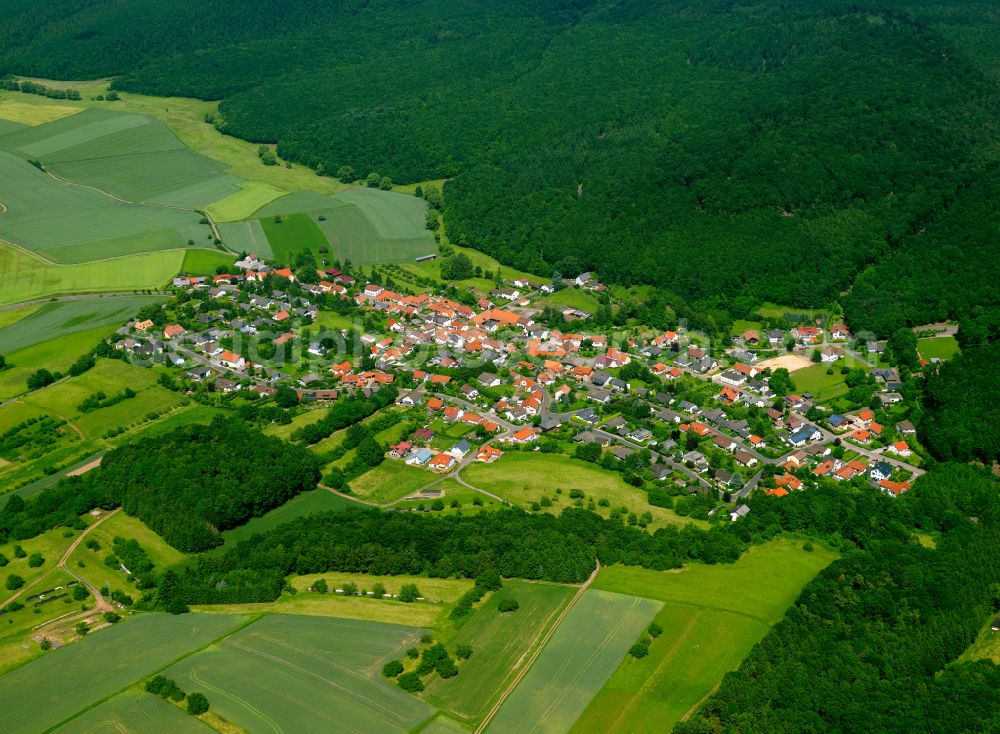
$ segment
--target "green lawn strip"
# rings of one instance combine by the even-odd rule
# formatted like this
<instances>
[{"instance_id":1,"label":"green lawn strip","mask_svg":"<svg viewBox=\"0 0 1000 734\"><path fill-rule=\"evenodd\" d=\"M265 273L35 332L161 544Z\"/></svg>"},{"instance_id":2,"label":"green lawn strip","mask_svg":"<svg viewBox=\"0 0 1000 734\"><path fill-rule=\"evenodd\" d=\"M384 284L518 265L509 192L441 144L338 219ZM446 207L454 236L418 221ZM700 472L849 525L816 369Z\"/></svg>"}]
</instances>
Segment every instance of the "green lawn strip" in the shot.
<instances>
[{"instance_id":1,"label":"green lawn strip","mask_svg":"<svg viewBox=\"0 0 1000 734\"><path fill-rule=\"evenodd\" d=\"M543 649L537 660L500 709L486 731L495 734L537 732L541 734L562 734L570 730L582 711L609 679L632 645L662 607L661 601L590 589L574 605Z\"/></svg>"},{"instance_id":2,"label":"green lawn strip","mask_svg":"<svg viewBox=\"0 0 1000 734\"><path fill-rule=\"evenodd\" d=\"M625 506L630 512L641 514L648 511L654 517L650 527L691 524L705 526L704 522L682 517L670 510L649 505L644 492L625 483L620 474L577 459L555 454L511 452L492 464L473 464L462 471L462 478L474 486L491 492L521 507L526 507L546 496L552 501L551 512L557 513L574 502L569 496L570 489L580 489L585 493L584 503L589 499L608 499L610 507L596 506L594 510L607 518L612 508ZM561 488L562 494L555 494L555 488Z\"/></svg>"},{"instance_id":3,"label":"green lawn strip","mask_svg":"<svg viewBox=\"0 0 1000 734\"><path fill-rule=\"evenodd\" d=\"M560 613L576 592L576 587L514 580L506 580L502 589L490 595L460 627L447 627L437 636L449 647L460 644L469 645L473 650L473 657L459 663L461 674L448 680L435 676L429 681L424 698L467 723L478 723L521 670L533 651L537 649ZM519 603L517 612L502 614L497 609L499 601L512 598Z\"/></svg>"},{"instance_id":4,"label":"green lawn strip","mask_svg":"<svg viewBox=\"0 0 1000 734\"><path fill-rule=\"evenodd\" d=\"M837 556L817 543L812 552L802 550L803 541L784 538L753 547L733 565L713 565L691 564L677 571L658 572L616 565L602 570L593 587L659 599L665 603L656 620L665 632L651 643L648 656L640 660L627 657L601 692L595 697L574 727L574 731L629 732L661 727L667 730L709 694L727 672L734 669L796 599L802 587Z\"/></svg>"},{"instance_id":5,"label":"green lawn strip","mask_svg":"<svg viewBox=\"0 0 1000 734\"><path fill-rule=\"evenodd\" d=\"M62 725L109 699L138 681L234 632L240 626L253 620L234 615L183 615L175 617L160 613L141 616L54 651L8 673L0 690L0 728L7 732L38 732Z\"/></svg>"},{"instance_id":6,"label":"green lawn strip","mask_svg":"<svg viewBox=\"0 0 1000 734\"><path fill-rule=\"evenodd\" d=\"M203 690L219 715L250 731L340 731L348 721L353 732L406 732L434 716L435 709L381 677L381 665L419 642L419 630L409 626L391 625L354 620L286 615L270 615L167 669L164 674L175 680L183 690ZM267 666L267 675L261 675L262 666Z\"/></svg>"}]
</instances>

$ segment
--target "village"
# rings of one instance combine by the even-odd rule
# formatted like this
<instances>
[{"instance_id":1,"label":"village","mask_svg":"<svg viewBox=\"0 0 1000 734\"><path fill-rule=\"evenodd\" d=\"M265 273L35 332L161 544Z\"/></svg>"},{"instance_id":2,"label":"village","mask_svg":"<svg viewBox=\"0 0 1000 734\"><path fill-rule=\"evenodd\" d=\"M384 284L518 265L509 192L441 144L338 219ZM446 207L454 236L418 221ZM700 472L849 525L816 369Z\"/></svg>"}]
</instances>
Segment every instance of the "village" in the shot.
<instances>
[{"instance_id":1,"label":"village","mask_svg":"<svg viewBox=\"0 0 1000 734\"><path fill-rule=\"evenodd\" d=\"M292 390L300 410L316 409L352 395L372 399L391 387L393 403L424 421L385 449L385 459L457 479L469 463L502 461L505 450L556 451L713 499L711 513L724 508L734 521L749 509L739 501L757 489L778 497L809 489L820 477L843 481L862 479L893 497L907 491L922 471L898 369L880 363L884 342L855 342L843 323L789 323L786 329L746 330L721 345L679 323L674 330L656 331L637 325L603 334L590 327L591 313L566 306L557 315L573 332L553 323L552 307L543 300L565 287L599 293L605 288L590 272L561 282L499 281L489 293L406 293L383 273L317 269L315 283L304 283L288 268L273 268L249 254L236 262L232 273L174 279L172 301L121 328L113 346L136 364L165 363L178 371L172 387L209 399L262 401ZM864 402L851 411L835 411L809 393L794 391L795 370L815 364L838 369L863 387ZM440 498L431 475L426 489L415 497Z\"/></svg>"}]
</instances>

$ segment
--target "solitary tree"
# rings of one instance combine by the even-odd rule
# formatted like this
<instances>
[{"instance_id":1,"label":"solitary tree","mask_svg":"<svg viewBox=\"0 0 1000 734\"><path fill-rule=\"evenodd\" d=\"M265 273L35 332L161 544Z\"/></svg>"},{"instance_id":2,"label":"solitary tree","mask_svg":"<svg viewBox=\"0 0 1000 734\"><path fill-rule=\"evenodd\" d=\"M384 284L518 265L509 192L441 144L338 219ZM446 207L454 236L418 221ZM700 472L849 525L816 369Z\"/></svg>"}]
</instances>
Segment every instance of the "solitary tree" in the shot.
<instances>
[{"instance_id":1,"label":"solitary tree","mask_svg":"<svg viewBox=\"0 0 1000 734\"><path fill-rule=\"evenodd\" d=\"M195 716L206 713L209 709L209 703L206 697L200 692L190 693L187 699L187 712L191 715Z\"/></svg>"}]
</instances>

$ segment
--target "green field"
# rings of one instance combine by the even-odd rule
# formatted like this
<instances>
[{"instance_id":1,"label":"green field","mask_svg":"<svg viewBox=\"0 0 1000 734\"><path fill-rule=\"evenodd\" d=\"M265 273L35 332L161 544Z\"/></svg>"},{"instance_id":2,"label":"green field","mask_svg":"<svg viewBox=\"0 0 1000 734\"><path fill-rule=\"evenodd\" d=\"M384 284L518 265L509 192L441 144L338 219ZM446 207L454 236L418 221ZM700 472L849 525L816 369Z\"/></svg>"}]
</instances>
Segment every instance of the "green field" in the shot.
<instances>
[{"instance_id":1,"label":"green field","mask_svg":"<svg viewBox=\"0 0 1000 734\"><path fill-rule=\"evenodd\" d=\"M16 323L0 329L0 353L10 354L47 341L64 337L68 335L105 326L119 327L132 318L140 308L151 303L163 301L164 297L150 296L121 296L96 299L48 303Z\"/></svg>"},{"instance_id":2,"label":"green field","mask_svg":"<svg viewBox=\"0 0 1000 734\"><path fill-rule=\"evenodd\" d=\"M232 254L218 250L198 249L190 249L185 251L181 270L188 275L214 275L218 266L231 267L235 259Z\"/></svg>"},{"instance_id":3,"label":"green field","mask_svg":"<svg viewBox=\"0 0 1000 734\"><path fill-rule=\"evenodd\" d=\"M636 731L667 730L691 711L715 688L725 673L736 668L750 650L784 614L806 584L836 556L817 544L813 552L802 551L802 541L781 539L753 547L733 565L691 565L677 571L659 572L617 565L602 570L594 584L596 588L654 598L666 602L656 619L665 632L652 643L648 657L638 660L627 657L598 695L592 700L572 731L582 734L593 731L627 733Z\"/></svg>"},{"instance_id":4,"label":"green field","mask_svg":"<svg viewBox=\"0 0 1000 734\"><path fill-rule=\"evenodd\" d=\"M110 325L68 335L60 339L47 341L19 351L6 354L8 368L0 372L0 401L27 391L26 382L28 376L42 366L52 371L65 371L76 359L96 345L102 339L113 333L114 329Z\"/></svg>"},{"instance_id":5,"label":"green field","mask_svg":"<svg viewBox=\"0 0 1000 734\"><path fill-rule=\"evenodd\" d=\"M533 732L560 734L569 731L591 699L604 685L621 662L627 651L661 608L663 603L649 599L590 589L584 593L560 624L537 660L500 709L486 731L496 734L529 734Z\"/></svg>"},{"instance_id":6,"label":"green field","mask_svg":"<svg viewBox=\"0 0 1000 734\"><path fill-rule=\"evenodd\" d=\"M214 730L194 717L187 715L183 709L166 701L160 697L134 690L130 690L104 702L60 727L54 730L54 734L160 734L166 730L174 734L211 734Z\"/></svg>"},{"instance_id":7,"label":"green field","mask_svg":"<svg viewBox=\"0 0 1000 734\"><path fill-rule=\"evenodd\" d=\"M154 252L72 265L61 265L49 263L0 241L0 306L68 294L142 290L164 287L175 274L181 273L184 251L179 249Z\"/></svg>"},{"instance_id":8,"label":"green field","mask_svg":"<svg viewBox=\"0 0 1000 734\"><path fill-rule=\"evenodd\" d=\"M917 346L918 352L925 360L929 361L934 358L941 360L947 360L953 358L955 354L959 351L959 346L957 340L952 336L944 336L946 337L923 338L919 339Z\"/></svg>"},{"instance_id":9,"label":"green field","mask_svg":"<svg viewBox=\"0 0 1000 734\"><path fill-rule=\"evenodd\" d=\"M223 223L218 226L222 239L229 248L236 252L244 252L257 255L261 259L273 259L274 255L260 220L246 220L234 222Z\"/></svg>"},{"instance_id":10,"label":"green field","mask_svg":"<svg viewBox=\"0 0 1000 734\"><path fill-rule=\"evenodd\" d=\"M244 617L233 615L177 615L150 614L137 617L71 645L54 651L5 675L0 690L0 731L33 734L61 724L104 698L132 685L173 661L227 634L246 621Z\"/></svg>"},{"instance_id":11,"label":"green field","mask_svg":"<svg viewBox=\"0 0 1000 734\"><path fill-rule=\"evenodd\" d=\"M0 119L26 126L34 126L54 121L80 112L80 108L58 104L28 104L12 100L2 100L0 104ZM11 131L16 128L6 130L0 126L0 134Z\"/></svg>"},{"instance_id":12,"label":"green field","mask_svg":"<svg viewBox=\"0 0 1000 734\"><path fill-rule=\"evenodd\" d=\"M289 577L288 583L300 592L306 592L319 579L326 580L330 589L342 588L345 583L354 583L360 591L371 590L374 584L382 582L388 594L399 594L403 585L411 583L417 586L421 596L429 602L448 604L456 602L464 593L472 589L474 582L470 579L448 579L401 575L388 575L382 576L369 574L338 572L329 572Z\"/></svg>"},{"instance_id":13,"label":"green field","mask_svg":"<svg viewBox=\"0 0 1000 734\"><path fill-rule=\"evenodd\" d=\"M278 217L271 217L259 220L262 226L274 257L281 262L290 262L293 253L303 250L317 251L322 246L327 244L326 237L314 221L305 212L281 215L279 224Z\"/></svg>"},{"instance_id":14,"label":"green field","mask_svg":"<svg viewBox=\"0 0 1000 734\"><path fill-rule=\"evenodd\" d=\"M167 669L164 675L174 679L183 690L202 690L209 698L216 713L249 731L294 732L316 731L377 732L406 732L435 715L434 708L386 681L381 675L382 664L416 643L420 632L413 628L348 620L293 616L267 616L220 642ZM205 614L195 619L211 618Z\"/></svg>"},{"instance_id":15,"label":"green field","mask_svg":"<svg viewBox=\"0 0 1000 734\"><path fill-rule=\"evenodd\" d=\"M643 492L625 483L619 474L580 460L555 454L511 452L492 464L473 464L462 470L462 477L472 485L491 492L521 507L526 507L546 496L552 501L551 512L557 513L574 502L568 497L570 489L582 489L587 498L610 500L611 507L595 507L595 511L607 517L613 507L625 507L631 512L642 513L648 511L653 515L653 528L674 524L705 524L700 521L682 517L670 510L649 505ZM555 494L555 488L562 488L562 494Z\"/></svg>"},{"instance_id":16,"label":"green field","mask_svg":"<svg viewBox=\"0 0 1000 734\"><path fill-rule=\"evenodd\" d=\"M349 482L351 493L363 499L381 504L391 502L407 495L435 481L440 476L427 470L407 465L402 461L388 460Z\"/></svg>"},{"instance_id":17,"label":"green field","mask_svg":"<svg viewBox=\"0 0 1000 734\"><path fill-rule=\"evenodd\" d=\"M551 304L561 307L575 308L594 314L600 305L593 293L574 287L567 287L537 300L537 304Z\"/></svg>"},{"instance_id":18,"label":"green field","mask_svg":"<svg viewBox=\"0 0 1000 734\"><path fill-rule=\"evenodd\" d=\"M468 644L475 650L473 656L462 664L460 676L447 680L435 677L429 682L425 696L430 702L469 723L480 721L523 668L528 657L542 642L546 634L576 591L575 587L511 580L506 580L503 589L495 593L457 630L442 638L447 645ZM506 598L514 598L520 606L516 613L500 614L497 609L499 601Z\"/></svg>"},{"instance_id":19,"label":"green field","mask_svg":"<svg viewBox=\"0 0 1000 734\"><path fill-rule=\"evenodd\" d=\"M250 180L239 182L240 190L212 204L205 209L216 223L231 222L249 218L257 211L275 199L287 193L263 181Z\"/></svg>"},{"instance_id":20,"label":"green field","mask_svg":"<svg viewBox=\"0 0 1000 734\"><path fill-rule=\"evenodd\" d=\"M848 359L842 359L832 365L826 364L817 364L792 372L791 378L798 394L811 394L815 400L823 402L832 400L846 393L848 389L844 381L845 376L840 373L841 366L854 367L854 360ZM826 371L832 367L834 373L829 376Z\"/></svg>"}]
</instances>

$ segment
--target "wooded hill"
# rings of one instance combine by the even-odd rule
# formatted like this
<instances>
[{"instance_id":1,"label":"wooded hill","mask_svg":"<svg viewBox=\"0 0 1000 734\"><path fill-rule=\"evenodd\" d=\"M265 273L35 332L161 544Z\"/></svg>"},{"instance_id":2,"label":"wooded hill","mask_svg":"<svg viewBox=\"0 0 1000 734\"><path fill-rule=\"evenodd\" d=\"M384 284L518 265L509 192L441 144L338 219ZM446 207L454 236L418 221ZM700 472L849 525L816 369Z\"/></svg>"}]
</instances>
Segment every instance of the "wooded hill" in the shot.
<instances>
[{"instance_id":1,"label":"wooded hill","mask_svg":"<svg viewBox=\"0 0 1000 734\"><path fill-rule=\"evenodd\" d=\"M660 284L705 311L721 306L738 314L762 298L802 306L824 305L861 279L845 304L853 327L888 335L901 325L957 317L995 297L984 276L997 265L995 214L982 210L1000 191L995 165L1000 154L1000 39L992 4L983 0L738 1L732 0L488 0L481 2L377 0L209 0L195 4L153 0L18 0L0 20L0 71L80 79L119 74L114 86L136 92L221 99L221 128L254 141L277 142L280 155L332 173L347 165L361 178L372 171L401 182L447 177L445 216L449 235L521 268L543 273L597 270L606 281Z\"/></svg>"}]
</instances>

